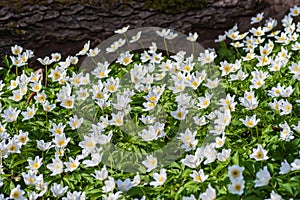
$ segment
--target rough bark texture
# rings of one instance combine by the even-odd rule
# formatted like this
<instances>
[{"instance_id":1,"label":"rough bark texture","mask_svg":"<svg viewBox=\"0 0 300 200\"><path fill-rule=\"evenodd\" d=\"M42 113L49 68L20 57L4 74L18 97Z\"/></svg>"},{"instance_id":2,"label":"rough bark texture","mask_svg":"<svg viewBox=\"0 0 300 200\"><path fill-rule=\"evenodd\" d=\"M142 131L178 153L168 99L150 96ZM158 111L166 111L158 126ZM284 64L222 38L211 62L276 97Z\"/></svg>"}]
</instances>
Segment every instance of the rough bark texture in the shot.
<instances>
[{"instance_id":1,"label":"rough bark texture","mask_svg":"<svg viewBox=\"0 0 300 200\"><path fill-rule=\"evenodd\" d=\"M129 25L133 28L137 27L156 26L174 29L181 32L186 33L195 29L223 29L229 27L234 23L235 17L243 15L251 15L259 8L265 5L258 0L226 0L216 2L208 5L208 7L200 10L194 10L184 11L173 15L164 13L149 9L144 9L144 3L119 3L106 8L99 6L75 4L68 6L59 4L51 3L43 5L26 5L22 8L22 12L17 12L9 6L2 7L0 10L0 54L3 55L9 52L10 46L16 44L23 45L24 47L42 51L40 54L46 54L55 51L61 51L65 54L76 52L85 41L90 40L95 44L112 35L116 29Z\"/></svg>"},{"instance_id":2,"label":"rough bark texture","mask_svg":"<svg viewBox=\"0 0 300 200\"><path fill-rule=\"evenodd\" d=\"M143 3L118 3L107 8L103 6L84 5L77 3L69 5L64 5L50 2L42 5L26 5L21 8L21 12L17 12L7 5L0 8L0 56L10 53L10 47L16 44L34 50L37 56L43 56L48 55L52 52L60 52L64 55L73 54L78 51L87 40L91 40L92 46L98 43L114 34L114 30L129 25L133 28L155 26L174 29L183 33L194 31L200 32L199 40L204 47L211 47L217 35L232 27L236 22L240 22L243 28L247 28L251 16L263 10L270 9L273 4L272 0L263 1L259 0L219 0L212 3L208 3L208 7L198 10L191 10L185 11L175 14L168 14L149 9L145 9ZM280 15L288 10L279 11ZM271 10L271 14L275 12Z\"/></svg>"}]
</instances>

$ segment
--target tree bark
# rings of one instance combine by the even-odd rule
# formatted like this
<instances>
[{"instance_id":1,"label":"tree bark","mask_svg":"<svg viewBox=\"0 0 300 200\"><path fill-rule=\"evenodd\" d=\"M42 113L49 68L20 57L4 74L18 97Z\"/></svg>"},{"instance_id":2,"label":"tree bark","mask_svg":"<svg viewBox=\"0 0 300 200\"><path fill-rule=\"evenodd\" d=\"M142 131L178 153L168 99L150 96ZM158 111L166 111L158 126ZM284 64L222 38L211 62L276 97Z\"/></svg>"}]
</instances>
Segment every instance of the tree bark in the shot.
<instances>
[{"instance_id":1,"label":"tree bark","mask_svg":"<svg viewBox=\"0 0 300 200\"><path fill-rule=\"evenodd\" d=\"M144 9L144 3L125 2L114 5L108 8L86 4L84 5L77 3L68 6L55 3L50 3L42 5L25 5L21 10L21 12L17 12L7 5L0 8L0 56L10 53L10 47L16 44L35 51L36 56L40 57L48 55L52 52L60 52L65 56L79 51L87 40L91 40L92 46L113 35L115 30L128 25L132 28L155 26L172 29L184 33L195 31L201 32L199 40L205 43L210 34L204 31L209 29L211 33L218 33L232 27L236 22L236 20L244 16L250 17L270 4L260 0L219 0L212 3L208 3L207 8L182 11L176 14L169 14L150 9ZM212 45L211 38L207 45Z\"/></svg>"}]
</instances>

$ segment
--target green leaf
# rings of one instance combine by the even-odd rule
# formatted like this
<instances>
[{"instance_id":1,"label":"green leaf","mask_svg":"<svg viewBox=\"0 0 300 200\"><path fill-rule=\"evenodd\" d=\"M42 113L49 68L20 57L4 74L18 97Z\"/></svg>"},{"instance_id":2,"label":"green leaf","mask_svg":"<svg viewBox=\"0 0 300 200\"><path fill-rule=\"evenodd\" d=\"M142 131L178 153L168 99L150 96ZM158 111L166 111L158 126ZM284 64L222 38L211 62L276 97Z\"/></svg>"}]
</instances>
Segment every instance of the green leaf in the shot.
<instances>
[{"instance_id":1,"label":"green leaf","mask_svg":"<svg viewBox=\"0 0 300 200\"><path fill-rule=\"evenodd\" d=\"M238 165L239 165L239 153L237 150L236 152L232 158L233 164Z\"/></svg>"},{"instance_id":2,"label":"green leaf","mask_svg":"<svg viewBox=\"0 0 300 200\"><path fill-rule=\"evenodd\" d=\"M19 160L15 162L11 165L11 168L13 168L17 166L26 162L28 161L25 159L21 159L23 160Z\"/></svg>"}]
</instances>

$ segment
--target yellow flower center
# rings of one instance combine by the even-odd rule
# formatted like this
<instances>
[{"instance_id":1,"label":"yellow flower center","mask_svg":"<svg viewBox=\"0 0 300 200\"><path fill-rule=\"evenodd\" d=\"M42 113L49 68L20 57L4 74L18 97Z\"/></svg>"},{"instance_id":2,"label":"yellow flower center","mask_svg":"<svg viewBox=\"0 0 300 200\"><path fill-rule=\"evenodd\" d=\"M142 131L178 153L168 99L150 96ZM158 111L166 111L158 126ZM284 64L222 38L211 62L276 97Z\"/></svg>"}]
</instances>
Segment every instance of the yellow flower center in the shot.
<instances>
[{"instance_id":1,"label":"yellow flower center","mask_svg":"<svg viewBox=\"0 0 300 200\"><path fill-rule=\"evenodd\" d=\"M74 162L70 164L70 168L72 168L73 169L77 167L77 164Z\"/></svg>"},{"instance_id":2,"label":"yellow flower center","mask_svg":"<svg viewBox=\"0 0 300 200\"><path fill-rule=\"evenodd\" d=\"M61 140L58 142L58 146L63 146L65 144L65 140Z\"/></svg>"},{"instance_id":3,"label":"yellow flower center","mask_svg":"<svg viewBox=\"0 0 300 200\"><path fill-rule=\"evenodd\" d=\"M200 175L198 175L194 178L198 181L202 181L202 180Z\"/></svg>"},{"instance_id":4,"label":"yellow flower center","mask_svg":"<svg viewBox=\"0 0 300 200\"><path fill-rule=\"evenodd\" d=\"M158 99L157 98L156 96L152 96L148 99L152 102L154 102Z\"/></svg>"},{"instance_id":5,"label":"yellow flower center","mask_svg":"<svg viewBox=\"0 0 300 200\"><path fill-rule=\"evenodd\" d=\"M247 125L251 127L252 125L253 127L253 122L251 121L249 121L248 120Z\"/></svg>"},{"instance_id":6,"label":"yellow flower center","mask_svg":"<svg viewBox=\"0 0 300 200\"><path fill-rule=\"evenodd\" d=\"M263 153L260 151L256 153L256 158L258 159L262 159L263 157Z\"/></svg>"},{"instance_id":7,"label":"yellow flower center","mask_svg":"<svg viewBox=\"0 0 300 200\"><path fill-rule=\"evenodd\" d=\"M21 143L25 143L26 141L26 137L25 136L21 136L19 139L19 140Z\"/></svg>"},{"instance_id":8,"label":"yellow flower center","mask_svg":"<svg viewBox=\"0 0 300 200\"><path fill-rule=\"evenodd\" d=\"M15 198L15 199L20 197L20 195L19 191L15 191L14 193L13 191L12 197Z\"/></svg>"},{"instance_id":9,"label":"yellow flower center","mask_svg":"<svg viewBox=\"0 0 300 200\"><path fill-rule=\"evenodd\" d=\"M178 118L182 118L183 117L183 113L182 112L178 112L177 115Z\"/></svg>"},{"instance_id":10,"label":"yellow flower center","mask_svg":"<svg viewBox=\"0 0 300 200\"><path fill-rule=\"evenodd\" d=\"M163 182L164 179L163 176L161 176L158 178L158 182Z\"/></svg>"},{"instance_id":11,"label":"yellow flower center","mask_svg":"<svg viewBox=\"0 0 300 200\"><path fill-rule=\"evenodd\" d=\"M115 86L114 85L110 85L108 88L109 91L114 91L115 90Z\"/></svg>"},{"instance_id":12,"label":"yellow flower center","mask_svg":"<svg viewBox=\"0 0 300 200\"><path fill-rule=\"evenodd\" d=\"M32 167L35 169L38 169L39 167L39 166L38 162L34 162L36 163L33 163Z\"/></svg>"},{"instance_id":13,"label":"yellow flower center","mask_svg":"<svg viewBox=\"0 0 300 200\"><path fill-rule=\"evenodd\" d=\"M33 183L34 183L35 179L34 181L34 178L29 177L28 180L28 182Z\"/></svg>"},{"instance_id":14,"label":"yellow flower center","mask_svg":"<svg viewBox=\"0 0 300 200\"><path fill-rule=\"evenodd\" d=\"M61 73L59 72L54 72L53 76L55 80L56 78L56 80L59 79L61 77Z\"/></svg>"},{"instance_id":15,"label":"yellow flower center","mask_svg":"<svg viewBox=\"0 0 300 200\"><path fill-rule=\"evenodd\" d=\"M66 100L65 103L66 106L71 107L73 105L73 101L71 100Z\"/></svg>"},{"instance_id":16,"label":"yellow flower center","mask_svg":"<svg viewBox=\"0 0 300 200\"><path fill-rule=\"evenodd\" d=\"M17 149L15 145L11 145L8 147L9 151L15 151Z\"/></svg>"},{"instance_id":17,"label":"yellow flower center","mask_svg":"<svg viewBox=\"0 0 300 200\"><path fill-rule=\"evenodd\" d=\"M123 61L125 65L129 64L131 62L131 58L130 57L127 57L123 58Z\"/></svg>"}]
</instances>

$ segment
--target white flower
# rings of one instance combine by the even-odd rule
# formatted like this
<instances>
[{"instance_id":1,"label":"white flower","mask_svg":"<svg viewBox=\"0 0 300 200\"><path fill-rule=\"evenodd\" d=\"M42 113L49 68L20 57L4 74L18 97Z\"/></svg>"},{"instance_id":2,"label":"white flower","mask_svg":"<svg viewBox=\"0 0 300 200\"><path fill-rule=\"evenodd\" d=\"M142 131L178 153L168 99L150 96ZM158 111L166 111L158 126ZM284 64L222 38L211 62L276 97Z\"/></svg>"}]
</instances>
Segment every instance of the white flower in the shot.
<instances>
[{"instance_id":1,"label":"white flower","mask_svg":"<svg viewBox=\"0 0 300 200\"><path fill-rule=\"evenodd\" d=\"M103 194L102 196L104 200L115 200L119 199L120 196L122 192L120 191L116 192L115 194L113 193L109 193L108 196Z\"/></svg>"},{"instance_id":2,"label":"white flower","mask_svg":"<svg viewBox=\"0 0 300 200\"><path fill-rule=\"evenodd\" d=\"M234 166L229 166L228 169L228 176L232 182L233 181L239 179L243 179L243 175L242 174L245 168L243 167L241 167L237 165L232 165Z\"/></svg>"},{"instance_id":3,"label":"white flower","mask_svg":"<svg viewBox=\"0 0 300 200\"><path fill-rule=\"evenodd\" d=\"M23 132L22 130L19 130L19 135L14 135L14 139L16 139L17 143L18 141L21 146L23 145L27 145L25 144L27 143L29 139L28 136L29 132L25 131L27 132Z\"/></svg>"},{"instance_id":4,"label":"white flower","mask_svg":"<svg viewBox=\"0 0 300 200\"><path fill-rule=\"evenodd\" d=\"M17 142L15 138L11 139L10 139L7 145L8 153L21 153L20 149L21 147L21 143L18 142L18 140Z\"/></svg>"},{"instance_id":5,"label":"white flower","mask_svg":"<svg viewBox=\"0 0 300 200\"><path fill-rule=\"evenodd\" d=\"M206 120L205 116L200 116L202 117L196 116L194 116L193 119L195 124L199 126L203 126L207 124L208 122Z\"/></svg>"},{"instance_id":6,"label":"white flower","mask_svg":"<svg viewBox=\"0 0 300 200\"><path fill-rule=\"evenodd\" d=\"M65 98L64 98L61 103L60 105L65 108L68 109L72 109L74 106L75 96L69 96Z\"/></svg>"},{"instance_id":7,"label":"white flower","mask_svg":"<svg viewBox=\"0 0 300 200\"><path fill-rule=\"evenodd\" d=\"M208 187L204 193L201 193L199 197L203 200L215 200L216 198L216 191L209 183Z\"/></svg>"},{"instance_id":8,"label":"white flower","mask_svg":"<svg viewBox=\"0 0 300 200\"><path fill-rule=\"evenodd\" d=\"M259 23L263 18L264 17L264 13L262 12L263 13L259 13L255 16L257 17L252 17L251 20L251 24Z\"/></svg>"},{"instance_id":9,"label":"white flower","mask_svg":"<svg viewBox=\"0 0 300 200\"><path fill-rule=\"evenodd\" d=\"M244 179L234 179L236 180L232 181L231 185L229 185L229 188L228 188L232 194L236 194L241 195L244 193L244 187L245 183Z\"/></svg>"},{"instance_id":10,"label":"white flower","mask_svg":"<svg viewBox=\"0 0 300 200\"><path fill-rule=\"evenodd\" d=\"M190 42L195 42L196 41L198 37L198 33L196 31L194 34L190 33L189 34L187 38L187 40L192 41Z\"/></svg>"},{"instance_id":11,"label":"white flower","mask_svg":"<svg viewBox=\"0 0 300 200\"><path fill-rule=\"evenodd\" d=\"M170 32L169 34L165 36L166 39L171 40L177 37L178 35L178 33L176 33Z\"/></svg>"},{"instance_id":12,"label":"white flower","mask_svg":"<svg viewBox=\"0 0 300 200\"><path fill-rule=\"evenodd\" d=\"M273 189L270 195L270 198L264 200L283 200L283 198L278 194L274 192L274 191Z\"/></svg>"},{"instance_id":13,"label":"white flower","mask_svg":"<svg viewBox=\"0 0 300 200\"><path fill-rule=\"evenodd\" d=\"M102 190L103 193L107 193L113 191L115 187L115 182L113 177L108 177L108 181L107 179L104 183L104 187L103 185Z\"/></svg>"},{"instance_id":14,"label":"white flower","mask_svg":"<svg viewBox=\"0 0 300 200\"><path fill-rule=\"evenodd\" d=\"M38 194L34 191L32 192L27 192L28 194L28 199L31 200L35 200L39 198L39 194ZM0 199L1 199L1 198L0 197Z\"/></svg>"},{"instance_id":15,"label":"white flower","mask_svg":"<svg viewBox=\"0 0 300 200\"><path fill-rule=\"evenodd\" d=\"M256 114L254 114L254 115L250 117L248 116L247 115L245 120L243 119L238 119L242 122L243 122L244 125L250 128L251 128L255 127L260 120L261 119L256 119Z\"/></svg>"},{"instance_id":16,"label":"white flower","mask_svg":"<svg viewBox=\"0 0 300 200\"><path fill-rule=\"evenodd\" d=\"M69 160L69 162L64 162L64 163L66 167L65 172L71 171L69 172L71 172L77 169L80 163L77 157L74 161L74 159L70 157Z\"/></svg>"},{"instance_id":17,"label":"white flower","mask_svg":"<svg viewBox=\"0 0 300 200\"><path fill-rule=\"evenodd\" d=\"M51 126L52 127L48 130L52 133L53 136L60 135L64 133L64 130L65 128L67 126L62 123L59 123L58 125L54 123L50 122Z\"/></svg>"},{"instance_id":18,"label":"white flower","mask_svg":"<svg viewBox=\"0 0 300 200\"><path fill-rule=\"evenodd\" d=\"M296 6L292 7L294 8L290 8L290 13L288 13L292 16L298 16L300 13L300 7Z\"/></svg>"},{"instance_id":19,"label":"white flower","mask_svg":"<svg viewBox=\"0 0 300 200\"><path fill-rule=\"evenodd\" d=\"M293 129L299 133L300 133L300 122L299 120L297 125L292 125ZM0 132L1 134L1 130Z\"/></svg>"},{"instance_id":20,"label":"white flower","mask_svg":"<svg viewBox=\"0 0 300 200\"><path fill-rule=\"evenodd\" d=\"M196 156L192 155L186 155L186 157L185 158L181 160L183 164L191 168L195 168L199 166L202 161L201 159Z\"/></svg>"},{"instance_id":21,"label":"white flower","mask_svg":"<svg viewBox=\"0 0 300 200\"><path fill-rule=\"evenodd\" d=\"M139 31L136 35L132 36L131 40L128 42L133 43L139 40L141 36L141 33L143 32Z\"/></svg>"},{"instance_id":22,"label":"white flower","mask_svg":"<svg viewBox=\"0 0 300 200\"><path fill-rule=\"evenodd\" d=\"M99 170L95 170L95 174L92 174L93 177L98 180L102 181L106 179L107 177L108 179L108 172L105 165L104 165L100 171Z\"/></svg>"},{"instance_id":23,"label":"white flower","mask_svg":"<svg viewBox=\"0 0 300 200\"><path fill-rule=\"evenodd\" d=\"M300 159L295 159L291 164L291 171L298 170L300 170Z\"/></svg>"},{"instance_id":24,"label":"white flower","mask_svg":"<svg viewBox=\"0 0 300 200\"><path fill-rule=\"evenodd\" d=\"M124 113L120 111L116 114L113 113L111 114L112 118L109 123L111 124L109 125L122 126L123 123Z\"/></svg>"},{"instance_id":25,"label":"white flower","mask_svg":"<svg viewBox=\"0 0 300 200\"><path fill-rule=\"evenodd\" d=\"M86 198L86 194L85 192L81 192L80 190L80 192L74 191L73 193L69 191L67 194L67 197L63 197L62 200L75 200L73 199L78 200L85 200Z\"/></svg>"},{"instance_id":26,"label":"white flower","mask_svg":"<svg viewBox=\"0 0 300 200\"><path fill-rule=\"evenodd\" d=\"M219 148L223 147L225 143L226 138L223 134L222 138L220 137L216 137L215 139L215 143L214 144L215 148Z\"/></svg>"},{"instance_id":27,"label":"white flower","mask_svg":"<svg viewBox=\"0 0 300 200\"><path fill-rule=\"evenodd\" d=\"M206 159L204 162L204 165L206 165L210 163L212 163L216 160L217 156L217 152L214 147L214 146L213 142L212 144L206 145L204 149L204 153L203 154ZM197 152L196 153L197 155Z\"/></svg>"},{"instance_id":28,"label":"white flower","mask_svg":"<svg viewBox=\"0 0 300 200\"><path fill-rule=\"evenodd\" d=\"M219 35L217 39L215 40L214 41L214 42L219 43L225 40L226 40L226 34L222 35Z\"/></svg>"},{"instance_id":29,"label":"white flower","mask_svg":"<svg viewBox=\"0 0 300 200\"><path fill-rule=\"evenodd\" d=\"M200 55L198 59L199 62L200 60L201 64L201 65L208 64L212 63L217 56L215 52L213 51L210 52L209 50L205 50L204 53L200 53Z\"/></svg>"},{"instance_id":30,"label":"white flower","mask_svg":"<svg viewBox=\"0 0 300 200\"><path fill-rule=\"evenodd\" d=\"M100 49L96 47L97 48L91 49L89 49L89 52L87 54L88 57L94 57L98 55L101 51Z\"/></svg>"},{"instance_id":31,"label":"white flower","mask_svg":"<svg viewBox=\"0 0 300 200\"><path fill-rule=\"evenodd\" d=\"M292 112L292 108L293 108L292 104L287 101L289 100L282 100L282 99L279 101L280 105L279 107L281 111L280 113L281 117L283 115L287 115L291 113Z\"/></svg>"},{"instance_id":32,"label":"white flower","mask_svg":"<svg viewBox=\"0 0 300 200\"><path fill-rule=\"evenodd\" d=\"M39 156L36 156L34 160L28 159L27 158L28 164L30 166L25 167L35 172L37 172L40 167L42 164L42 158L39 158Z\"/></svg>"},{"instance_id":33,"label":"white flower","mask_svg":"<svg viewBox=\"0 0 300 200\"><path fill-rule=\"evenodd\" d=\"M64 187L62 187L64 186L56 183L54 183L51 187L51 191L54 197L60 197L65 194L68 188L68 186Z\"/></svg>"},{"instance_id":34,"label":"white flower","mask_svg":"<svg viewBox=\"0 0 300 200\"><path fill-rule=\"evenodd\" d=\"M142 161L142 164L147 168L147 172L149 172L156 168L158 163L157 158L152 155L148 155L147 154L146 159L145 161Z\"/></svg>"},{"instance_id":35,"label":"white flower","mask_svg":"<svg viewBox=\"0 0 300 200\"><path fill-rule=\"evenodd\" d=\"M28 198L24 197L25 192L22 190L21 191L21 186L19 185L17 185L17 187L11 190L10 194L10 198L16 200L25 200Z\"/></svg>"},{"instance_id":36,"label":"white flower","mask_svg":"<svg viewBox=\"0 0 300 200\"><path fill-rule=\"evenodd\" d=\"M283 129L280 132L280 139L282 140L289 141L293 139L294 139L293 133L290 128L290 127L286 121L285 122L284 124L279 124L279 128L280 127Z\"/></svg>"},{"instance_id":37,"label":"white flower","mask_svg":"<svg viewBox=\"0 0 300 200\"><path fill-rule=\"evenodd\" d=\"M104 134L100 134L98 135L97 133L96 137L93 137L95 143L96 142L97 142L102 145L105 145L109 143L113 135L113 131L111 131L113 130L109 131L108 135ZM90 144L91 143L86 144L89 146Z\"/></svg>"},{"instance_id":38,"label":"white flower","mask_svg":"<svg viewBox=\"0 0 300 200\"><path fill-rule=\"evenodd\" d=\"M22 114L24 118L23 117L22 121L27 120L33 118L36 113L36 111L39 109L35 108L35 107L34 103L32 107L33 108L27 107L27 111L25 111L20 114Z\"/></svg>"},{"instance_id":39,"label":"white flower","mask_svg":"<svg viewBox=\"0 0 300 200\"><path fill-rule=\"evenodd\" d=\"M63 133L59 135L55 135L55 139L54 137L53 142L56 146L57 147L61 148L66 147L68 143L70 140L70 138L66 138L65 134Z\"/></svg>"},{"instance_id":40,"label":"white flower","mask_svg":"<svg viewBox=\"0 0 300 200\"><path fill-rule=\"evenodd\" d=\"M54 176L58 174L61 174L63 171L63 162L58 158L60 157L55 157L57 158L52 158L52 163L47 165L46 167L53 173L51 174L50 175L50 176Z\"/></svg>"},{"instance_id":41,"label":"white flower","mask_svg":"<svg viewBox=\"0 0 300 200\"><path fill-rule=\"evenodd\" d=\"M222 149L222 152L217 154L217 159L221 161L222 162L224 162L228 160L230 156L231 150L232 149Z\"/></svg>"},{"instance_id":42,"label":"white flower","mask_svg":"<svg viewBox=\"0 0 300 200\"><path fill-rule=\"evenodd\" d=\"M117 186L120 191L125 192L129 190L133 187L131 180L128 178L126 178L125 181L123 181L119 179L117 181Z\"/></svg>"},{"instance_id":43,"label":"white flower","mask_svg":"<svg viewBox=\"0 0 300 200\"><path fill-rule=\"evenodd\" d=\"M14 46L12 46L11 49L12 53L15 55L21 54L23 50L24 49L20 46L16 45Z\"/></svg>"},{"instance_id":44,"label":"white flower","mask_svg":"<svg viewBox=\"0 0 300 200\"><path fill-rule=\"evenodd\" d=\"M198 182L202 182L201 183L205 181L209 176L210 175L205 175L203 169L202 169L199 171L193 170L193 173L189 175L191 176L189 177L192 177L194 181Z\"/></svg>"},{"instance_id":45,"label":"white flower","mask_svg":"<svg viewBox=\"0 0 300 200\"><path fill-rule=\"evenodd\" d=\"M280 170L279 174L286 174L290 172L291 170L291 166L290 165L286 160L285 158L284 162L281 162Z\"/></svg>"},{"instance_id":46,"label":"white flower","mask_svg":"<svg viewBox=\"0 0 300 200\"><path fill-rule=\"evenodd\" d=\"M242 106L243 106L248 110L252 110L256 108L257 108L257 107L259 103L256 97L255 98L255 93L251 90L248 92L247 90L244 94L244 97L239 97L239 101L240 101Z\"/></svg>"},{"instance_id":47,"label":"white flower","mask_svg":"<svg viewBox=\"0 0 300 200\"><path fill-rule=\"evenodd\" d=\"M9 99L11 99L16 102L18 102L22 100L23 96L22 92L20 91L22 90L17 89L19 90L16 90L12 91L13 95L14 96L10 96Z\"/></svg>"},{"instance_id":48,"label":"white flower","mask_svg":"<svg viewBox=\"0 0 300 200\"><path fill-rule=\"evenodd\" d=\"M255 185L254 186L255 188L258 187L269 185L268 184L271 179L271 176L267 168L267 166L266 166L262 169L264 170L261 170L256 174L257 180L254 181Z\"/></svg>"},{"instance_id":49,"label":"white flower","mask_svg":"<svg viewBox=\"0 0 300 200\"><path fill-rule=\"evenodd\" d=\"M260 26L256 28L254 27L249 30L249 32L253 34L253 36L257 37L261 37L261 36L265 35L265 33L264 29Z\"/></svg>"},{"instance_id":50,"label":"white flower","mask_svg":"<svg viewBox=\"0 0 300 200\"><path fill-rule=\"evenodd\" d=\"M222 76L228 75L231 71L232 73L233 64L231 64L226 61L222 61L221 63L220 61L220 65L221 65L219 69L222 71L221 77Z\"/></svg>"},{"instance_id":51,"label":"white flower","mask_svg":"<svg viewBox=\"0 0 300 200\"><path fill-rule=\"evenodd\" d=\"M4 119L3 122L12 122L16 121L18 116L21 111L16 108L13 109L10 105L9 108L3 111L5 112L1 115Z\"/></svg>"},{"instance_id":52,"label":"white flower","mask_svg":"<svg viewBox=\"0 0 300 200\"><path fill-rule=\"evenodd\" d=\"M73 117L70 117L68 123L72 129L73 130L78 129L81 125L83 121L83 118L78 118L78 117L76 114L73 119Z\"/></svg>"},{"instance_id":53,"label":"white flower","mask_svg":"<svg viewBox=\"0 0 300 200\"><path fill-rule=\"evenodd\" d=\"M158 173L154 173L153 176L153 178L156 180L151 182L150 181L150 185L151 185L155 187L159 186L164 184L167 179L167 176L166 169L162 168L164 169L161 169L159 175Z\"/></svg>"},{"instance_id":54,"label":"white flower","mask_svg":"<svg viewBox=\"0 0 300 200\"><path fill-rule=\"evenodd\" d=\"M92 159L90 160L85 160L81 163L85 164L85 167L91 167L98 166L100 163L102 159L103 153L95 152L96 153L92 153L91 156ZM79 158L77 157L76 157L77 159Z\"/></svg>"},{"instance_id":55,"label":"white flower","mask_svg":"<svg viewBox=\"0 0 300 200\"><path fill-rule=\"evenodd\" d=\"M160 31L156 31L157 35L158 35L165 38L170 32L172 30L168 29L167 30L165 29L164 29Z\"/></svg>"},{"instance_id":56,"label":"white flower","mask_svg":"<svg viewBox=\"0 0 300 200\"><path fill-rule=\"evenodd\" d=\"M152 117L148 115L147 116L143 115L141 116L143 117L139 118L144 124L149 124L147 125L152 124L153 124L155 119L155 117Z\"/></svg>"},{"instance_id":57,"label":"white flower","mask_svg":"<svg viewBox=\"0 0 300 200\"><path fill-rule=\"evenodd\" d=\"M39 150L44 151L45 151L51 148L52 146L52 142L46 142L45 144L44 140L37 140L37 146Z\"/></svg>"},{"instance_id":58,"label":"white flower","mask_svg":"<svg viewBox=\"0 0 300 200\"><path fill-rule=\"evenodd\" d=\"M198 100L199 104L198 102L197 106L199 109L204 109L208 107L209 107L210 103L210 101L213 95L208 93L205 93L205 97L198 97Z\"/></svg>"},{"instance_id":59,"label":"white flower","mask_svg":"<svg viewBox=\"0 0 300 200\"><path fill-rule=\"evenodd\" d=\"M115 31L114 32L118 34L122 34L126 33L130 26L129 25L127 26L122 28Z\"/></svg>"},{"instance_id":60,"label":"white flower","mask_svg":"<svg viewBox=\"0 0 300 200\"><path fill-rule=\"evenodd\" d=\"M195 196L192 194L191 196L187 197L188 196L183 196L182 200L197 200Z\"/></svg>"},{"instance_id":61,"label":"white flower","mask_svg":"<svg viewBox=\"0 0 300 200\"><path fill-rule=\"evenodd\" d=\"M82 50L78 53L75 55L85 55L88 51L90 47L90 41L89 41L85 44L84 45L84 46Z\"/></svg>"},{"instance_id":62,"label":"white flower","mask_svg":"<svg viewBox=\"0 0 300 200\"><path fill-rule=\"evenodd\" d=\"M44 59L40 58L36 59L43 65L50 65L53 61L54 60L50 59L47 55Z\"/></svg>"},{"instance_id":63,"label":"white flower","mask_svg":"<svg viewBox=\"0 0 300 200\"><path fill-rule=\"evenodd\" d=\"M218 87L218 85L220 81L218 78L216 78L213 80L212 80L208 78L206 81L208 82L203 85L210 89L214 89L214 88Z\"/></svg>"},{"instance_id":64,"label":"white flower","mask_svg":"<svg viewBox=\"0 0 300 200\"><path fill-rule=\"evenodd\" d=\"M29 170L28 173L23 172L21 173L24 181L26 185L33 185L37 184L37 177L35 173L31 170Z\"/></svg>"},{"instance_id":65,"label":"white flower","mask_svg":"<svg viewBox=\"0 0 300 200\"><path fill-rule=\"evenodd\" d=\"M15 64L16 67L20 67L26 65L26 64L24 61L23 63L22 56L20 53L17 58L12 56L10 56L11 60L14 66Z\"/></svg>"},{"instance_id":66,"label":"white flower","mask_svg":"<svg viewBox=\"0 0 300 200\"><path fill-rule=\"evenodd\" d=\"M261 144L258 144L258 145L257 149L253 148L253 152L250 156L250 158L253 158L258 161L266 160L270 157L267 156L268 151L262 148Z\"/></svg>"},{"instance_id":67,"label":"white flower","mask_svg":"<svg viewBox=\"0 0 300 200\"><path fill-rule=\"evenodd\" d=\"M175 118L176 119L180 120L184 120L188 112L185 107L178 106L177 110L176 111L172 111L170 112L171 116Z\"/></svg>"},{"instance_id":68,"label":"white flower","mask_svg":"<svg viewBox=\"0 0 300 200\"><path fill-rule=\"evenodd\" d=\"M61 57L61 54L59 53L52 53L51 56L51 60L54 62L56 62L60 61Z\"/></svg>"},{"instance_id":69,"label":"white flower","mask_svg":"<svg viewBox=\"0 0 300 200\"><path fill-rule=\"evenodd\" d=\"M140 184L141 181L140 178L139 172L137 172L137 173L134 177L133 181L131 182L134 187Z\"/></svg>"},{"instance_id":70,"label":"white flower","mask_svg":"<svg viewBox=\"0 0 300 200\"><path fill-rule=\"evenodd\" d=\"M191 132L188 127L185 132L186 133L180 133L180 137L177 138L179 139L184 143L180 146L183 148L187 151L193 150L195 149L197 144L198 144L198 140L196 140L196 137L195 139L197 132L198 131Z\"/></svg>"}]
</instances>

